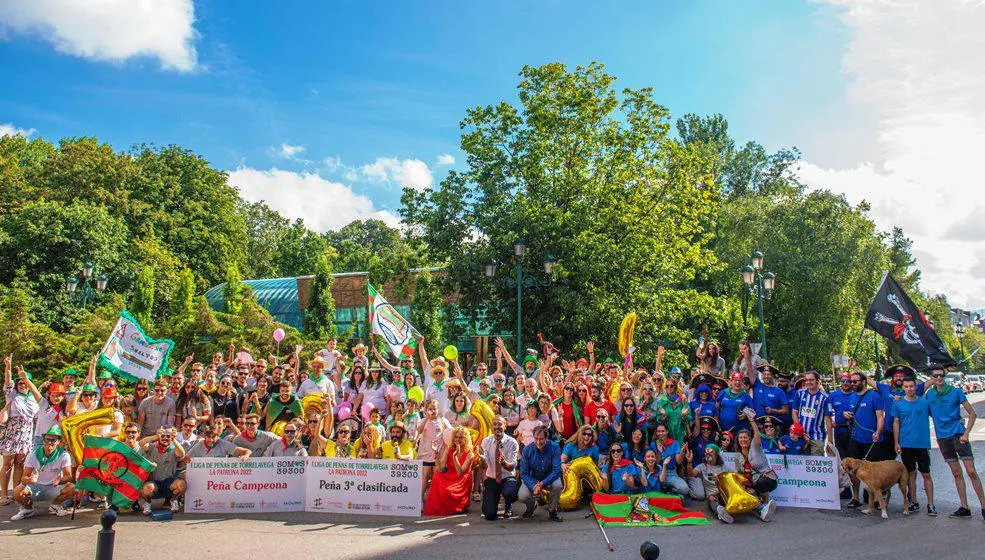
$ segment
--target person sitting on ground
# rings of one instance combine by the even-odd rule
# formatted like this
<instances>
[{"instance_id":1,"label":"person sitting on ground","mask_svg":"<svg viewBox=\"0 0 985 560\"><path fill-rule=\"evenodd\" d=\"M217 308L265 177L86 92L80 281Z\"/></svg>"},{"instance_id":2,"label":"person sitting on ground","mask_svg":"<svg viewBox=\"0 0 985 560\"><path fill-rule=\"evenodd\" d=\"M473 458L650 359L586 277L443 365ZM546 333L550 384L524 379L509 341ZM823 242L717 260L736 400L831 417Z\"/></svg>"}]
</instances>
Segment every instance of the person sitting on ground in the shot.
<instances>
[{"instance_id":1,"label":"person sitting on ground","mask_svg":"<svg viewBox=\"0 0 985 560\"><path fill-rule=\"evenodd\" d=\"M755 421L755 411L747 411L747 417L752 431L743 429L737 435L736 471L745 477L745 483L752 493L759 497L761 504L754 510L763 522L771 521L776 508L775 502L769 498L769 493L776 489L778 484L777 475L770 467L763 448L761 435L758 426Z\"/></svg>"},{"instance_id":2,"label":"person sitting on ground","mask_svg":"<svg viewBox=\"0 0 985 560\"><path fill-rule=\"evenodd\" d=\"M543 489L549 491L547 502L549 517L552 521L559 522L563 520L558 513L560 495L563 488L563 483L561 477L561 450L556 442L548 440L548 429L544 426L538 426L533 433L533 445L527 445L521 453L520 472L523 484L518 495L518 500L526 504L526 511L522 514L523 518L529 519L533 516Z\"/></svg>"},{"instance_id":3,"label":"person sitting on ground","mask_svg":"<svg viewBox=\"0 0 985 560\"><path fill-rule=\"evenodd\" d=\"M72 482L71 461L70 455L59 445L62 435L61 427L53 426L44 433L41 446L28 455L25 461L23 474L19 485L13 490L13 498L20 506L20 510L10 519L15 522L35 515L34 502L50 502L49 513L59 516L69 515L71 512L62 506L63 502L71 498L75 489Z\"/></svg>"},{"instance_id":4,"label":"person sitting on ground","mask_svg":"<svg viewBox=\"0 0 985 560\"><path fill-rule=\"evenodd\" d=\"M687 468L689 477L700 479L702 486L702 491L710 510L716 513L717 517L724 522L730 524L734 521L732 516L728 514L721 500L720 490L718 486L718 475L727 471L721 456L720 450L716 444L709 444L704 447L703 461L695 467L693 463L693 456L691 451L687 450Z\"/></svg>"},{"instance_id":5,"label":"person sitting on ground","mask_svg":"<svg viewBox=\"0 0 985 560\"><path fill-rule=\"evenodd\" d=\"M184 448L174 442L175 429L171 428L160 428L157 433L141 440L142 449L140 454L158 466L150 473L150 479L145 482L141 490L139 503L143 514L151 515L151 500L162 498L170 502L170 508L173 513L181 510L181 501L186 489L185 482L176 476L178 463L185 455Z\"/></svg>"}]
</instances>

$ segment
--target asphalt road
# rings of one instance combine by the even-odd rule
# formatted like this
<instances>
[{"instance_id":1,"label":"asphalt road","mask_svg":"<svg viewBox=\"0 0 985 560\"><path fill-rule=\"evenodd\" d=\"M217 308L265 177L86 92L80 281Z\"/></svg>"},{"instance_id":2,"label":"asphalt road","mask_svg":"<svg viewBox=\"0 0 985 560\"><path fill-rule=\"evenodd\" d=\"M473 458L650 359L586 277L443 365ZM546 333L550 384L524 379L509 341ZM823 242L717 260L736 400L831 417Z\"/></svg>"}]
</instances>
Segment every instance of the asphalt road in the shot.
<instances>
[{"instance_id":1,"label":"asphalt road","mask_svg":"<svg viewBox=\"0 0 985 560\"><path fill-rule=\"evenodd\" d=\"M122 514L116 528L116 558L149 560L183 558L343 558L347 560L444 559L466 560L511 557L562 558L566 559L639 558L639 544L652 539L661 547L661 558L793 558L948 559L980 559L985 557L985 527L973 492L969 496L974 518L951 520L946 516L958 506L953 481L937 450L931 456L940 518L932 519L922 513L903 518L900 494L894 492L889 521L847 510L832 511L780 508L770 524L745 516L729 527L714 520L712 526L660 528L607 528L616 551L608 553L596 522L584 517L587 511L568 512L563 523L550 523L541 509L533 520L485 521L476 513L437 519L397 520L385 517L328 515L298 513L235 518L223 516L178 514L173 522L152 522L137 514ZM7 521L16 509L11 505L0 510L0 559L93 558L99 514L89 511L80 512L74 521L42 514L22 522ZM979 469L985 468L985 421L978 421L972 438ZM979 415L985 416L985 394L979 393L971 398Z\"/></svg>"}]
</instances>

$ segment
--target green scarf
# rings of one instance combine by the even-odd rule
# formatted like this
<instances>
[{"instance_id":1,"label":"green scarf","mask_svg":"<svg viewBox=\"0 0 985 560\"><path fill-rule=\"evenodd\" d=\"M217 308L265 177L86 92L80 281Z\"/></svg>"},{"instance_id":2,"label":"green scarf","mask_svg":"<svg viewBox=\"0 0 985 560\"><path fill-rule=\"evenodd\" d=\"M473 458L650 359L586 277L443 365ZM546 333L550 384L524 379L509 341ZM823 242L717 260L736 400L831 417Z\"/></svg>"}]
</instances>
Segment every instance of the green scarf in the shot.
<instances>
[{"instance_id":1,"label":"green scarf","mask_svg":"<svg viewBox=\"0 0 985 560\"><path fill-rule=\"evenodd\" d=\"M64 452L64 450L59 444L55 449L50 456L45 456L43 446L40 446L35 449L35 456L39 465L38 470L39 472L45 469L50 464L58 460Z\"/></svg>"},{"instance_id":2,"label":"green scarf","mask_svg":"<svg viewBox=\"0 0 985 560\"><path fill-rule=\"evenodd\" d=\"M303 414L302 409L302 404L295 394L292 394L289 402L285 404L280 401L279 396L272 396L267 403L267 411L266 420L268 428L286 407L293 413L295 417L299 417Z\"/></svg>"},{"instance_id":3,"label":"green scarf","mask_svg":"<svg viewBox=\"0 0 985 560\"><path fill-rule=\"evenodd\" d=\"M942 397L948 394L954 387L946 382L942 384L942 389L933 388L938 397Z\"/></svg>"},{"instance_id":4,"label":"green scarf","mask_svg":"<svg viewBox=\"0 0 985 560\"><path fill-rule=\"evenodd\" d=\"M580 427L585 424L582 415L580 406L576 400L573 398L571 403L577 426ZM563 397L558 397L551 405L555 407L563 402Z\"/></svg>"}]
</instances>

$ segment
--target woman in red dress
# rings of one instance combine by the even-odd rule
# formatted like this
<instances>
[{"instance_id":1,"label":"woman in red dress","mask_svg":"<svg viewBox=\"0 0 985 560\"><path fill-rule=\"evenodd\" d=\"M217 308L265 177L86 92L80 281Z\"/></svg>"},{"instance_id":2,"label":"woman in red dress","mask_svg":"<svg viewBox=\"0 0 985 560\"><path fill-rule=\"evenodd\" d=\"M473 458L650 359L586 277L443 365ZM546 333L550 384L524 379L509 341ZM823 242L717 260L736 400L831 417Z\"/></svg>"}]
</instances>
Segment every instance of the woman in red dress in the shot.
<instances>
[{"instance_id":1,"label":"woman in red dress","mask_svg":"<svg viewBox=\"0 0 985 560\"><path fill-rule=\"evenodd\" d=\"M438 451L435 472L423 511L424 516L437 516L458 514L467 511L470 505L470 497L473 481L471 469L475 458L468 431L463 426L452 429L451 444L446 451L442 449Z\"/></svg>"}]
</instances>

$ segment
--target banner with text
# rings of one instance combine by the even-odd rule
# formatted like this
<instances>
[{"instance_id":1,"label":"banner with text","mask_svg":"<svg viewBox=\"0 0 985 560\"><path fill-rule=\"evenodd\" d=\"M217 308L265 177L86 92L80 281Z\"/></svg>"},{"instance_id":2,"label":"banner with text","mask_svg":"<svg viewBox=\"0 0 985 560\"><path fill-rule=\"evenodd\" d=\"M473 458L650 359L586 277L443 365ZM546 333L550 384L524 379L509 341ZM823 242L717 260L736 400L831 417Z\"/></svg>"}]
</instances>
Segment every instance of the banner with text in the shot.
<instances>
[{"instance_id":1,"label":"banner with text","mask_svg":"<svg viewBox=\"0 0 985 560\"><path fill-rule=\"evenodd\" d=\"M188 465L186 475L187 489L185 499L185 513L263 513L304 511L306 459L302 457L273 457L268 458L251 458L244 461L237 458L194 458Z\"/></svg>"},{"instance_id":2,"label":"banner with text","mask_svg":"<svg viewBox=\"0 0 985 560\"><path fill-rule=\"evenodd\" d=\"M99 355L98 366L131 380L145 379L153 384L159 374L168 368L168 360L174 342L169 339L156 340L147 335L137 320L127 310L122 310L116 323Z\"/></svg>"},{"instance_id":3,"label":"banner with text","mask_svg":"<svg viewBox=\"0 0 985 560\"><path fill-rule=\"evenodd\" d=\"M306 494L304 511L374 515L421 516L422 461L392 461L365 459L310 457L307 464L306 481Z\"/></svg>"},{"instance_id":4,"label":"banner with text","mask_svg":"<svg viewBox=\"0 0 985 560\"><path fill-rule=\"evenodd\" d=\"M778 476L778 486L769 496L779 506L840 510L837 462L834 457L802 456L766 454L769 464ZM726 466L736 471L737 453L723 453L722 457Z\"/></svg>"}]
</instances>

